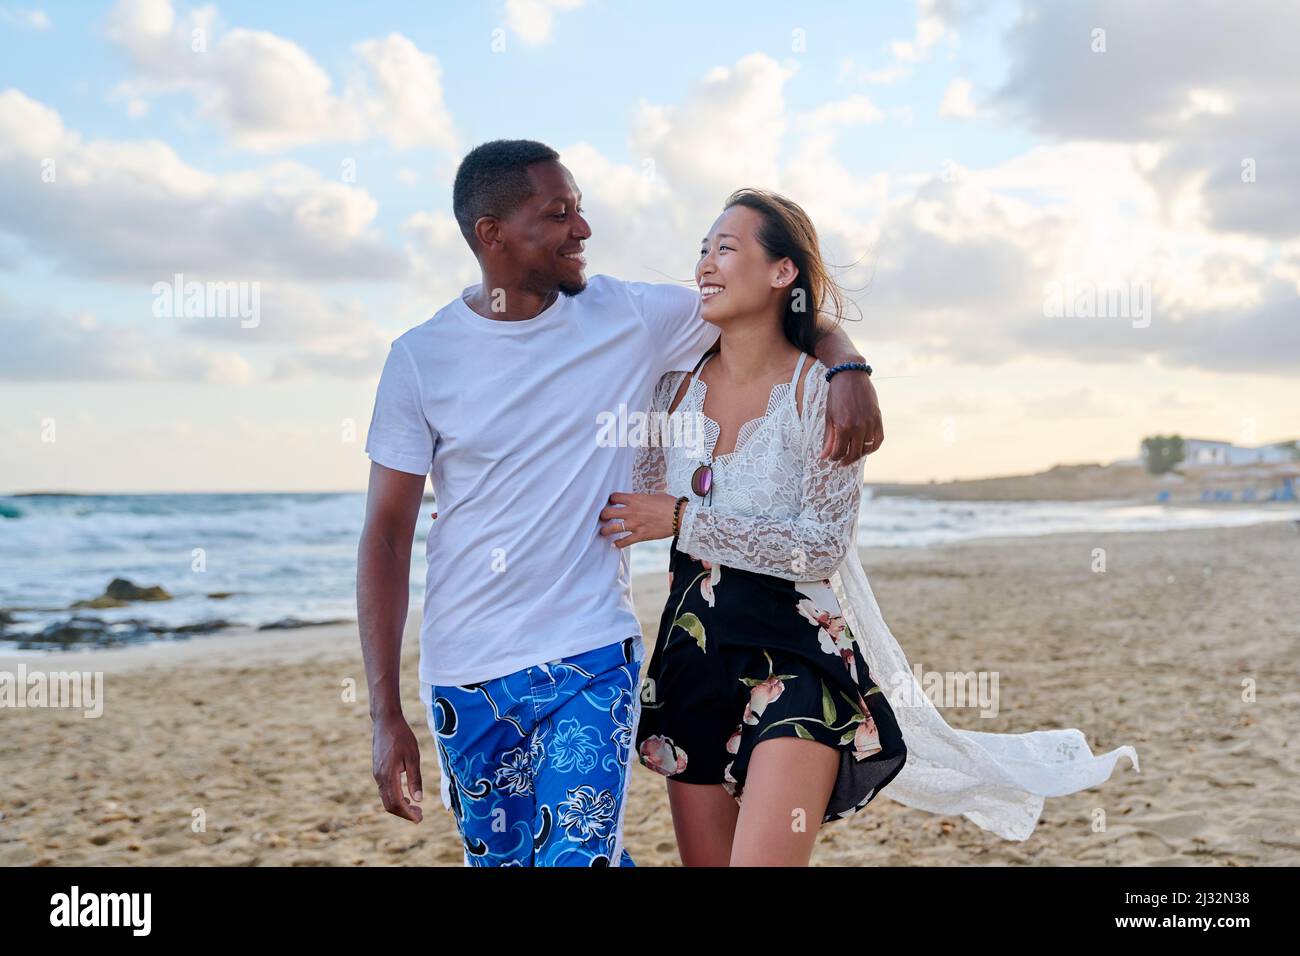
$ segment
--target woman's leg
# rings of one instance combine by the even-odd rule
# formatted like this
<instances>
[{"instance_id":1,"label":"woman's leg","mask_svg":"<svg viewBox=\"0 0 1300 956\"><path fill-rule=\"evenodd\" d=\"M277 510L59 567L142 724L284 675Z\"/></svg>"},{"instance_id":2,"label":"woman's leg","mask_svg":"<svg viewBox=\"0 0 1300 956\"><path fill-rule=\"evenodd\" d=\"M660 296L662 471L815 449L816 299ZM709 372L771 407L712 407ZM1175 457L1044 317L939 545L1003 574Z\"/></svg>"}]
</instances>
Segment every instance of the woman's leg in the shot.
<instances>
[{"instance_id":1,"label":"woman's leg","mask_svg":"<svg viewBox=\"0 0 1300 956\"><path fill-rule=\"evenodd\" d=\"M706 866L725 867L729 865L738 813L737 801L719 784L692 784L668 779L667 784L671 812L680 856L684 866Z\"/></svg>"},{"instance_id":2,"label":"woman's leg","mask_svg":"<svg viewBox=\"0 0 1300 956\"><path fill-rule=\"evenodd\" d=\"M736 823L730 860L731 866L807 866L837 776L841 755L836 749L820 742L793 737L778 737L759 742L751 755Z\"/></svg>"}]
</instances>

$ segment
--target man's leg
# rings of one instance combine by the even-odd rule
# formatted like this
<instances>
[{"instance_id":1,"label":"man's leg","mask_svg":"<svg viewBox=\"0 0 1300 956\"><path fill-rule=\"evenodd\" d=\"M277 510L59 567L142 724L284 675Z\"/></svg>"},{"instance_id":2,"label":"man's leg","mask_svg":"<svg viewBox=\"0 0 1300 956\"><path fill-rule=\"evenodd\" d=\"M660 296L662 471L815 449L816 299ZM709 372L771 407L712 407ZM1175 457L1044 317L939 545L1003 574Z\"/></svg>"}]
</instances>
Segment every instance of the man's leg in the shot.
<instances>
[{"instance_id":1,"label":"man's leg","mask_svg":"<svg viewBox=\"0 0 1300 956\"><path fill-rule=\"evenodd\" d=\"M554 696L544 707L535 733L545 754L536 777L537 815L534 826L538 839L535 866L636 866L623 846L623 824L634 753L633 741L640 712L639 687L643 650L640 635L598 649L540 666L535 677L541 698Z\"/></svg>"},{"instance_id":2,"label":"man's leg","mask_svg":"<svg viewBox=\"0 0 1300 956\"><path fill-rule=\"evenodd\" d=\"M421 684L421 694L435 740L442 779L441 794L444 806L452 812L462 839L466 866L532 865L535 796L534 777L540 759L535 733L537 706L528 694L528 671L520 671L502 678L471 685L452 686Z\"/></svg>"}]
</instances>

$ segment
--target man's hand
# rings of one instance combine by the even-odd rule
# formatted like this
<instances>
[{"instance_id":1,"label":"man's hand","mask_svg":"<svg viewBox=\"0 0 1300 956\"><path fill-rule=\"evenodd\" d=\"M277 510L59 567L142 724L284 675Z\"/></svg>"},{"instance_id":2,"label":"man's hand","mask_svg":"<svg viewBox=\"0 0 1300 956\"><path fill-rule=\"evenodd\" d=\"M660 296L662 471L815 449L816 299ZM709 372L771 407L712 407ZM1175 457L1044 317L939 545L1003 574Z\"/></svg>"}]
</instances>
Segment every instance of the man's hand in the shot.
<instances>
[{"instance_id":1,"label":"man's hand","mask_svg":"<svg viewBox=\"0 0 1300 956\"><path fill-rule=\"evenodd\" d=\"M399 686L400 654L408 607L411 548L426 476L393 470L372 462L364 523L358 547L357 572L358 625L366 671L373 728L373 771L386 811L419 823L422 811L403 797L401 777L403 771L416 802L421 799L418 742L402 715Z\"/></svg>"},{"instance_id":2,"label":"man's hand","mask_svg":"<svg viewBox=\"0 0 1300 956\"><path fill-rule=\"evenodd\" d=\"M604 537L630 532L612 543L621 548L640 541L671 537L677 498L668 494L616 493L610 494L609 503L599 514L599 518L603 523L599 532Z\"/></svg>"},{"instance_id":3,"label":"man's hand","mask_svg":"<svg viewBox=\"0 0 1300 956\"><path fill-rule=\"evenodd\" d=\"M417 739L403 716L398 713L374 721L373 744L373 773L384 807L388 812L418 824L422 819L422 810L417 804L422 798L422 787L419 763L419 749ZM403 791L401 776L405 771L410 800Z\"/></svg>"},{"instance_id":4,"label":"man's hand","mask_svg":"<svg viewBox=\"0 0 1300 956\"><path fill-rule=\"evenodd\" d=\"M882 418L874 386L869 375L861 370L847 370L836 373L830 381L825 416L825 438L820 458L837 460L841 465L851 464L879 449L884 439Z\"/></svg>"},{"instance_id":5,"label":"man's hand","mask_svg":"<svg viewBox=\"0 0 1300 956\"><path fill-rule=\"evenodd\" d=\"M825 416L825 439L820 457L833 459L842 465L851 464L879 449L884 439L882 418L874 386L866 372L859 370L847 370L836 373L830 381ZM846 363L866 363L844 330L836 326L823 326L813 354L828 369Z\"/></svg>"}]
</instances>

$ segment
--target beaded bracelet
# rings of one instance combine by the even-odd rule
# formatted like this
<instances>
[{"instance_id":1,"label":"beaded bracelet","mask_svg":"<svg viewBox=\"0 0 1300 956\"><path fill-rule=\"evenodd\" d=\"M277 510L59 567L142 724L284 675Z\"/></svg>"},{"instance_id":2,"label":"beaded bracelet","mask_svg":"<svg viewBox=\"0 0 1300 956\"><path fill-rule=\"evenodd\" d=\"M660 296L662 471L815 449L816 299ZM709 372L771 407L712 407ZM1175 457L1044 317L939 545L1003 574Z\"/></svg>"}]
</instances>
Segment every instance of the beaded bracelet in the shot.
<instances>
[{"instance_id":1,"label":"beaded bracelet","mask_svg":"<svg viewBox=\"0 0 1300 956\"><path fill-rule=\"evenodd\" d=\"M682 506L690 500L687 496L682 496L677 498L674 511L673 528L673 535L678 536L680 529L680 519Z\"/></svg>"},{"instance_id":2,"label":"beaded bracelet","mask_svg":"<svg viewBox=\"0 0 1300 956\"><path fill-rule=\"evenodd\" d=\"M836 366L828 370L825 375L825 379L828 383L837 372L848 370L861 370L866 372L869 377L872 373L872 369L870 365L865 363L856 362L852 363L844 363Z\"/></svg>"}]
</instances>

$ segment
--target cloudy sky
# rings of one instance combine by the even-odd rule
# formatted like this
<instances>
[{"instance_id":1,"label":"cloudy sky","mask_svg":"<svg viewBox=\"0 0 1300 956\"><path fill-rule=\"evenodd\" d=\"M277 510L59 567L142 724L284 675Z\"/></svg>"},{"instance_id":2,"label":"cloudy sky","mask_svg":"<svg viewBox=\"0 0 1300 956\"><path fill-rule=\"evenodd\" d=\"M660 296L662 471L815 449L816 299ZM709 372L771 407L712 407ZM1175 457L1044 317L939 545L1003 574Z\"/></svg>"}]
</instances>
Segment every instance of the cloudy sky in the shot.
<instances>
[{"instance_id":1,"label":"cloudy sky","mask_svg":"<svg viewBox=\"0 0 1300 956\"><path fill-rule=\"evenodd\" d=\"M1169 0L1100 3L891 0L871 4L621 3L610 0L490 0L481 4L408 2L314 5L161 0L41 5L0 0L0 491L325 490L365 488L364 437L387 344L478 278L450 214L450 183L460 156L477 142L500 137L540 138L557 148L577 178L592 227L588 272L664 282L690 278L701 236L732 189L751 184L783 190L809 210L852 303L847 327L876 370L888 441L867 463L868 480L950 480L1135 456L1141 437L1161 431L1258 444L1300 435L1300 72L1294 52L1300 4ZM232 306L222 316L171 314L155 287L175 278L258 290L257 323Z\"/></svg>"}]
</instances>

